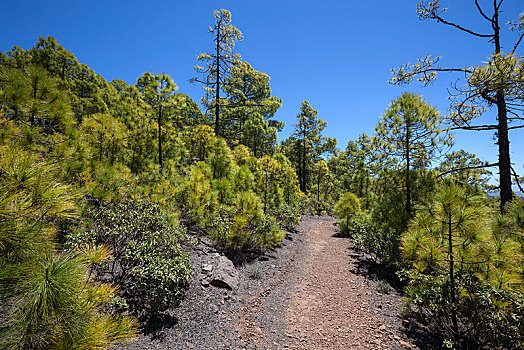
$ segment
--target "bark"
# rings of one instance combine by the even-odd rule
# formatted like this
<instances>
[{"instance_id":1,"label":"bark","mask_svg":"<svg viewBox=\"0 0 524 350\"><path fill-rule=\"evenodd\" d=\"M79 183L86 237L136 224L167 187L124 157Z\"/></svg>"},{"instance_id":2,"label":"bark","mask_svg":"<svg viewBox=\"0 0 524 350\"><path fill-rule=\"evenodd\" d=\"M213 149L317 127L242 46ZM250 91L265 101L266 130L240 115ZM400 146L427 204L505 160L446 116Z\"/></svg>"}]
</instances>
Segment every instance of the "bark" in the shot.
<instances>
[{"instance_id":1,"label":"bark","mask_svg":"<svg viewBox=\"0 0 524 350\"><path fill-rule=\"evenodd\" d=\"M162 152L162 148L161 135L162 137L161 130L162 112L162 108L160 105L160 108L158 116L158 138L159 156L159 160L160 172L162 172L163 164Z\"/></svg>"},{"instance_id":2,"label":"bark","mask_svg":"<svg viewBox=\"0 0 524 350\"><path fill-rule=\"evenodd\" d=\"M303 178L302 183L302 190L305 194L306 190L307 177L306 170L306 140L305 129L304 127L303 142L303 150L302 165L303 169L302 174Z\"/></svg>"},{"instance_id":3,"label":"bark","mask_svg":"<svg viewBox=\"0 0 524 350\"><path fill-rule=\"evenodd\" d=\"M505 205L513 199L511 176L511 164L509 143L507 108L503 89L498 89L496 95L496 101L498 116L498 127L497 127L499 162L498 161L499 173L500 199L500 211L503 212ZM500 29L498 21L499 15L497 1L494 0L494 9L495 13L493 19L495 53L500 54L501 50L500 39Z\"/></svg>"},{"instance_id":4,"label":"bark","mask_svg":"<svg viewBox=\"0 0 524 350\"><path fill-rule=\"evenodd\" d=\"M218 138L219 133L220 103L219 105L220 99L220 68L219 64L220 60L220 22L217 27L216 46L216 89L215 94L216 92L215 101L215 134Z\"/></svg>"},{"instance_id":5,"label":"bark","mask_svg":"<svg viewBox=\"0 0 524 350\"><path fill-rule=\"evenodd\" d=\"M406 184L406 212L410 217L411 213L411 200L410 167L410 130L409 115L406 119L406 135L405 146L406 168L405 178Z\"/></svg>"},{"instance_id":6,"label":"bark","mask_svg":"<svg viewBox=\"0 0 524 350\"><path fill-rule=\"evenodd\" d=\"M449 266L450 288L451 317L452 321L452 327L453 335L455 338L458 334L458 324L456 306L455 284L454 267L453 245L452 236L452 221L451 208L449 208L448 219L448 232Z\"/></svg>"},{"instance_id":7,"label":"bark","mask_svg":"<svg viewBox=\"0 0 524 350\"><path fill-rule=\"evenodd\" d=\"M511 165L509 145L510 144L508 132L508 127L507 112L503 92L497 95L498 119L499 119L498 128L498 142L499 162L498 162L500 182L500 211L503 212L505 205L513 199L513 195L511 177Z\"/></svg>"}]
</instances>

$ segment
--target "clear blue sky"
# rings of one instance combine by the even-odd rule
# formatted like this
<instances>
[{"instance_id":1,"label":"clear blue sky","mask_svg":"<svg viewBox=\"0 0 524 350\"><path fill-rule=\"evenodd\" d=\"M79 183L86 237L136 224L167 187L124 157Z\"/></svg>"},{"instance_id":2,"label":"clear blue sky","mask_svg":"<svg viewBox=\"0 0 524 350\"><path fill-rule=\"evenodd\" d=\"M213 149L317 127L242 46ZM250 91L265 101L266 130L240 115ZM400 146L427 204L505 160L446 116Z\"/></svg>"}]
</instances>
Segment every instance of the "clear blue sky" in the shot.
<instances>
[{"instance_id":1,"label":"clear blue sky","mask_svg":"<svg viewBox=\"0 0 524 350\"><path fill-rule=\"evenodd\" d=\"M284 100L276 118L287 123L279 139L287 137L291 131L301 102L307 99L319 112L319 117L329 122L325 135L338 138L340 148L363 132L371 134L377 120L391 100L407 90L418 92L445 114L448 105L447 90L453 80L451 75L443 75L432 87L422 88L416 83L406 87L389 86L390 69L428 54L443 56L443 65L476 65L486 60L492 49L492 44L445 26L417 19L415 0L342 0L338 1L272 0L114 1L1 1L0 8L3 17L0 23L0 50L5 52L15 44L27 49L33 46L39 36L53 36L81 62L85 63L108 80L118 78L133 83L144 71L165 72L172 76L182 92L199 101L203 93L200 86L187 83L194 75L195 55L213 48L207 29L213 22L212 11L223 7L231 11L233 24L243 32L245 40L237 45L236 51L255 68L270 75L273 93ZM463 132L457 136L457 147L475 153L485 160L496 161L496 147L489 132ZM473 0L442 1L449 9L449 16L479 31L490 29L476 14ZM516 170L524 174L524 131L515 130L510 136L512 155ZM516 18L524 9L523 0L505 0L503 22ZM508 50L512 47L515 35L505 30L503 43ZM481 4L490 4L492 0L480 0ZM524 55L524 44L518 53Z\"/></svg>"}]
</instances>

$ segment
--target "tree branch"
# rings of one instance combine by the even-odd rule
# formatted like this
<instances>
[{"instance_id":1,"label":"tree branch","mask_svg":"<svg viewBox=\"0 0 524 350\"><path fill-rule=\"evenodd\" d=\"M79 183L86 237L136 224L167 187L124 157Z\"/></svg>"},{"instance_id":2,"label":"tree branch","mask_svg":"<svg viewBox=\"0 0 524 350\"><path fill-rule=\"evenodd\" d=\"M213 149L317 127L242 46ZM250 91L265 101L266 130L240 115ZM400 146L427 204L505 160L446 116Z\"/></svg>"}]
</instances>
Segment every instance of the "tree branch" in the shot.
<instances>
[{"instance_id":1,"label":"tree branch","mask_svg":"<svg viewBox=\"0 0 524 350\"><path fill-rule=\"evenodd\" d=\"M498 128L497 125L479 125L477 126L458 126L450 128L449 130L474 130L478 131L493 130Z\"/></svg>"},{"instance_id":2,"label":"tree branch","mask_svg":"<svg viewBox=\"0 0 524 350\"><path fill-rule=\"evenodd\" d=\"M443 24L451 26L468 33L475 36L485 38L492 38L495 36L492 34L481 34L461 26L458 24L451 22L447 21L438 15L434 12L432 12L432 17Z\"/></svg>"},{"instance_id":3,"label":"tree branch","mask_svg":"<svg viewBox=\"0 0 524 350\"><path fill-rule=\"evenodd\" d=\"M521 42L524 37L524 31L520 36L518 40L514 46L512 51L511 51L510 55L513 55Z\"/></svg>"},{"instance_id":4,"label":"tree branch","mask_svg":"<svg viewBox=\"0 0 524 350\"><path fill-rule=\"evenodd\" d=\"M524 193L524 190L519 181L519 177L518 175L512 166L510 168L513 175L515 179L517 185L520 191Z\"/></svg>"},{"instance_id":5,"label":"tree branch","mask_svg":"<svg viewBox=\"0 0 524 350\"><path fill-rule=\"evenodd\" d=\"M468 73L472 74L474 72L466 68L432 68L430 69L426 70L428 71L447 72L461 72Z\"/></svg>"},{"instance_id":6,"label":"tree branch","mask_svg":"<svg viewBox=\"0 0 524 350\"><path fill-rule=\"evenodd\" d=\"M478 0L475 0L475 4L478 10L482 16L490 22L493 22L493 19L488 17L484 12L478 2Z\"/></svg>"},{"instance_id":7,"label":"tree branch","mask_svg":"<svg viewBox=\"0 0 524 350\"><path fill-rule=\"evenodd\" d=\"M496 11L499 12L501 6L504 0L499 1L501 2L496 6Z\"/></svg>"},{"instance_id":8,"label":"tree branch","mask_svg":"<svg viewBox=\"0 0 524 350\"><path fill-rule=\"evenodd\" d=\"M455 172L464 170L477 169L491 167L498 166L498 162L496 163L479 165L475 166L469 166L452 169L441 173L436 176L436 178L439 178L447 174Z\"/></svg>"}]
</instances>

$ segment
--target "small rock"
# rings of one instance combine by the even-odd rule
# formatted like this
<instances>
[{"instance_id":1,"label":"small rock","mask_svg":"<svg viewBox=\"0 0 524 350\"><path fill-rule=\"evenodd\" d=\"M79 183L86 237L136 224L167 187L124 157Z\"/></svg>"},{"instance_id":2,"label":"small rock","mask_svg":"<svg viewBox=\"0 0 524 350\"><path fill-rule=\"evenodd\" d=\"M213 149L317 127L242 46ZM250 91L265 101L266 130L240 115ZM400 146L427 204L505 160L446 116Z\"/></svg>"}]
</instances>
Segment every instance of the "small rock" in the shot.
<instances>
[{"instance_id":1,"label":"small rock","mask_svg":"<svg viewBox=\"0 0 524 350\"><path fill-rule=\"evenodd\" d=\"M214 313L218 313L219 311L218 305L217 307L215 304L211 304L210 307L212 312Z\"/></svg>"},{"instance_id":2,"label":"small rock","mask_svg":"<svg viewBox=\"0 0 524 350\"><path fill-rule=\"evenodd\" d=\"M399 340L399 343L402 348L411 348L412 346L412 345L402 340Z\"/></svg>"},{"instance_id":3,"label":"small rock","mask_svg":"<svg viewBox=\"0 0 524 350\"><path fill-rule=\"evenodd\" d=\"M238 285L238 272L232 262L228 258L219 255L215 257L215 267L213 275L210 284L216 287L229 289L230 290L236 289Z\"/></svg>"},{"instance_id":4,"label":"small rock","mask_svg":"<svg viewBox=\"0 0 524 350\"><path fill-rule=\"evenodd\" d=\"M213 266L210 264L203 264L202 267L202 271L205 273L209 273L213 270Z\"/></svg>"}]
</instances>

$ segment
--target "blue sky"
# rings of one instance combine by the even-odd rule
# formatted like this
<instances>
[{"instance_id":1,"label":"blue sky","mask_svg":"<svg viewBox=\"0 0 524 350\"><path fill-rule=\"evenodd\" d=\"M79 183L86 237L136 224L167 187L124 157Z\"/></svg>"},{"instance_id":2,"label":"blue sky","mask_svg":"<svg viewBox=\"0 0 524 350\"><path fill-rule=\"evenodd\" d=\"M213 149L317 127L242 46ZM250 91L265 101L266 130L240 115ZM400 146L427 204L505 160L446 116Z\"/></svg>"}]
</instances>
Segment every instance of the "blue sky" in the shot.
<instances>
[{"instance_id":1,"label":"blue sky","mask_svg":"<svg viewBox=\"0 0 524 350\"><path fill-rule=\"evenodd\" d=\"M492 49L492 44L445 26L417 19L415 0L346 0L342 1L276 0L110 1L28 1L1 1L0 8L3 18L0 24L0 50L5 52L14 45L29 49L40 36L53 36L81 61L109 80L117 78L133 83L144 71L165 72L172 76L182 91L198 101L203 94L202 87L187 82L195 74L196 54L212 49L212 42L206 28L213 23L212 10L225 8L231 11L233 24L243 32L245 40L237 45L236 51L255 68L270 75L273 93L284 100L276 118L287 123L279 139L287 137L292 130L302 100L308 100L328 124L325 134L338 139L340 148L363 132L371 134L378 119L392 100L404 91L416 91L446 114L448 90L454 79L452 75L444 75L432 86L423 89L417 83L404 87L389 85L390 69L428 54L443 56L443 65L455 66L478 65L487 59ZM457 148L463 148L486 160L496 161L497 150L490 132L462 132L456 138ZM488 27L477 15L472 0L442 1L449 9L449 17L480 31ZM513 161L518 172L523 173L524 130L515 130L510 136ZM517 18L524 9L523 0L505 0L503 22ZM504 31L503 44L510 51L516 34ZM481 4L490 4L492 0L481 0ZM524 55L524 44L518 53Z\"/></svg>"}]
</instances>

